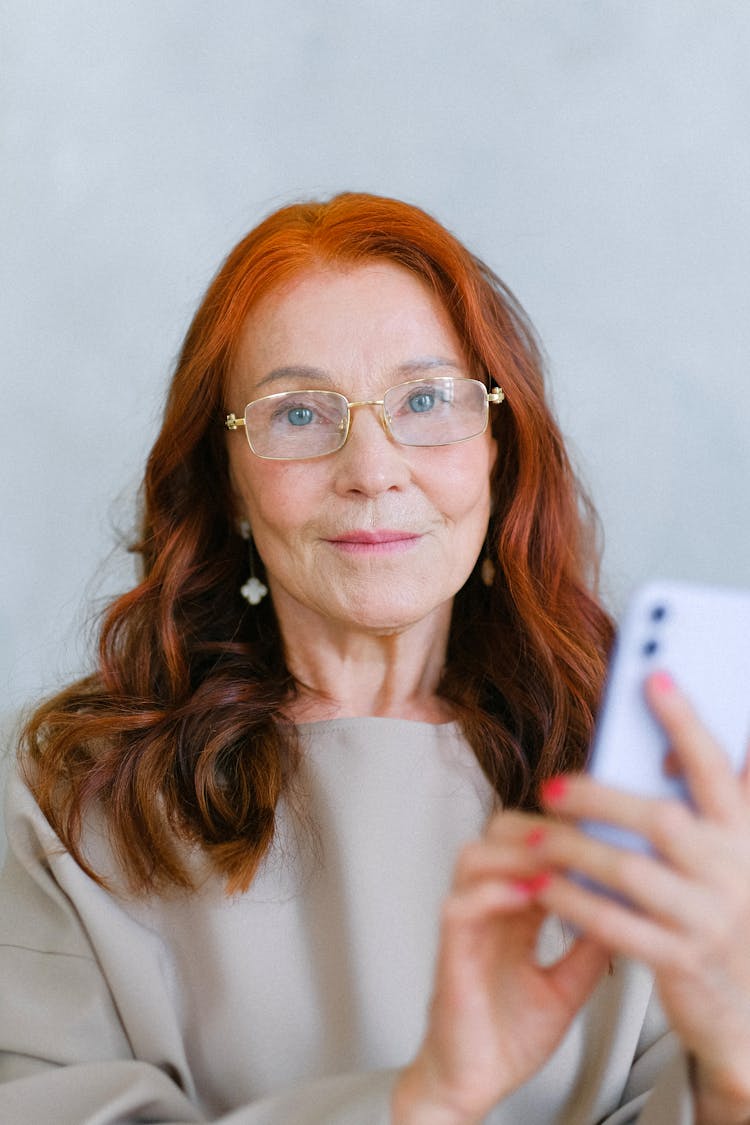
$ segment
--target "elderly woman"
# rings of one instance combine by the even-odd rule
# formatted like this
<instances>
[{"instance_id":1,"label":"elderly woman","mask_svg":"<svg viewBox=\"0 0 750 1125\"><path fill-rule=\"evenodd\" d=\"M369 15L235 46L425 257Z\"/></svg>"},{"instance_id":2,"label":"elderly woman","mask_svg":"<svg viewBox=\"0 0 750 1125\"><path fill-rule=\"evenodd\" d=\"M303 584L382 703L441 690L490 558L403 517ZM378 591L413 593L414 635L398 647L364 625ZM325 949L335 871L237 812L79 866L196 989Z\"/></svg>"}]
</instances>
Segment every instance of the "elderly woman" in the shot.
<instances>
[{"instance_id":1,"label":"elderly woman","mask_svg":"<svg viewBox=\"0 0 750 1125\"><path fill-rule=\"evenodd\" d=\"M617 795L581 775L612 636L611 623L595 599L591 522L545 399L538 348L519 306L495 276L435 221L414 207L368 195L342 195L327 203L290 206L269 217L229 254L187 333L145 479L141 533L142 581L110 607L103 623L96 670L41 707L28 725L7 816L10 845L0 916L0 1119L13 1125L220 1121L225 1125L650 1123L734 1123L750 1115L750 802L747 779L737 780L675 686L661 675L647 689L696 797L696 811ZM627 855L581 834L576 821L594 816L636 829L652 840L660 858ZM573 869L620 894L606 900L568 874Z\"/></svg>"}]
</instances>

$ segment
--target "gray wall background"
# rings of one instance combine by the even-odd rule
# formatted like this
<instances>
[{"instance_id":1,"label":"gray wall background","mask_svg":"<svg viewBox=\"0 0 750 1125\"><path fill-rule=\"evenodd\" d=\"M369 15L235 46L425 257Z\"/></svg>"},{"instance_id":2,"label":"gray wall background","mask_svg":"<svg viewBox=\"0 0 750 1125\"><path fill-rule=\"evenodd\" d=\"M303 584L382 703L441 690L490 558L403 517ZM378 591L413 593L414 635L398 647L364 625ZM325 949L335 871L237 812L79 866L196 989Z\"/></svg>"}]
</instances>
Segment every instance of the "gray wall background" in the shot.
<instances>
[{"instance_id":1,"label":"gray wall background","mask_svg":"<svg viewBox=\"0 0 750 1125\"><path fill-rule=\"evenodd\" d=\"M169 370L196 301L225 253L267 210L297 198L351 188L401 196L431 210L498 271L525 303L546 344L558 414L606 528L604 595L615 610L635 580L655 575L749 584L750 351L750 7L745 0L565 0L315 0L130 0L126 2L15 0L2 8L0 76L2 231L2 596L0 611L0 709L7 715L85 669L88 625L101 600L130 584L132 565L117 543L131 526L135 488L157 425Z\"/></svg>"}]
</instances>

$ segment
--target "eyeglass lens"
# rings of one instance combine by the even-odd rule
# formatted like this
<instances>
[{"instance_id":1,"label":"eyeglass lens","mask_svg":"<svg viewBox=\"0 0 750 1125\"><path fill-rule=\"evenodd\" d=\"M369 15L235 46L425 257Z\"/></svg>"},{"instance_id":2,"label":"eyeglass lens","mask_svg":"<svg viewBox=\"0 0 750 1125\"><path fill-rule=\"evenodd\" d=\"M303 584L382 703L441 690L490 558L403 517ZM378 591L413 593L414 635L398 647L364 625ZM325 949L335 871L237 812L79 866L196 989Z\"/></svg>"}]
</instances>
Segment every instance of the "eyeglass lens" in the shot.
<instances>
[{"instance_id":1,"label":"eyeglass lens","mask_svg":"<svg viewBox=\"0 0 750 1125\"><path fill-rule=\"evenodd\" d=\"M313 458L334 452L343 446L348 433L349 405L345 396L333 391L304 390L271 395L252 402L245 409L246 434L251 447L258 456L276 459L294 459ZM384 395L382 408L386 425L395 441L409 446L436 446L465 440L483 432L488 418L487 392L485 386L477 380L438 377L431 380L412 381L389 388Z\"/></svg>"}]
</instances>

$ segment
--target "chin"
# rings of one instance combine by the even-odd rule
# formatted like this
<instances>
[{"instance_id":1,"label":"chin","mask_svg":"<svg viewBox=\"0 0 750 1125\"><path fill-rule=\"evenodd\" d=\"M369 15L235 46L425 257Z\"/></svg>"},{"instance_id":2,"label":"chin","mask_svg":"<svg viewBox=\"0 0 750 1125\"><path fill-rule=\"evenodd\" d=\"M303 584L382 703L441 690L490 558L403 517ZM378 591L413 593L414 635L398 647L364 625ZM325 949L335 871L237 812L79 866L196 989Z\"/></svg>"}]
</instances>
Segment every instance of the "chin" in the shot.
<instances>
[{"instance_id":1,"label":"chin","mask_svg":"<svg viewBox=\"0 0 750 1125\"><path fill-rule=\"evenodd\" d=\"M348 607L334 616L342 625L364 630L376 635L394 635L422 622L446 609L450 612L451 598L435 603L420 604L418 599L414 597L409 599L400 599L396 604L391 598L386 602L375 598L371 603L366 598L358 602L356 606Z\"/></svg>"}]
</instances>

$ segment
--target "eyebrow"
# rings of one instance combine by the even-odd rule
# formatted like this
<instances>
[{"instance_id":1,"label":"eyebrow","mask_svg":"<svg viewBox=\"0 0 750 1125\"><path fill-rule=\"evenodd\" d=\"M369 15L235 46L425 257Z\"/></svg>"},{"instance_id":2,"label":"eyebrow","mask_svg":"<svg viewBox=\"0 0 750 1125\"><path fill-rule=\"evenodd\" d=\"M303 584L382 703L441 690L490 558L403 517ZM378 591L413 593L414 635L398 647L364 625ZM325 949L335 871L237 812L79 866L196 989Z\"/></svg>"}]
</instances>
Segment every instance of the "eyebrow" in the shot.
<instances>
[{"instance_id":1,"label":"eyebrow","mask_svg":"<svg viewBox=\"0 0 750 1125\"><path fill-rule=\"evenodd\" d=\"M288 365L274 369L256 383L256 391L261 388L283 380L305 380L332 385L334 381L329 373L322 369L313 366L303 365ZM395 375L414 375L422 371L428 371L440 368L450 368L457 371L464 371L464 367L454 359L435 356L426 356L412 359L398 365L394 370Z\"/></svg>"},{"instance_id":2,"label":"eyebrow","mask_svg":"<svg viewBox=\"0 0 750 1125\"><path fill-rule=\"evenodd\" d=\"M446 367L459 371L465 371L464 365L454 359L443 357L421 357L416 359L408 361L400 365L396 368L396 372L406 374Z\"/></svg>"},{"instance_id":3,"label":"eyebrow","mask_svg":"<svg viewBox=\"0 0 750 1125\"><path fill-rule=\"evenodd\" d=\"M274 369L257 382L256 389L286 379L292 379L296 380L303 379L320 382L331 382L330 377L321 369L312 366L302 365L290 365Z\"/></svg>"}]
</instances>

